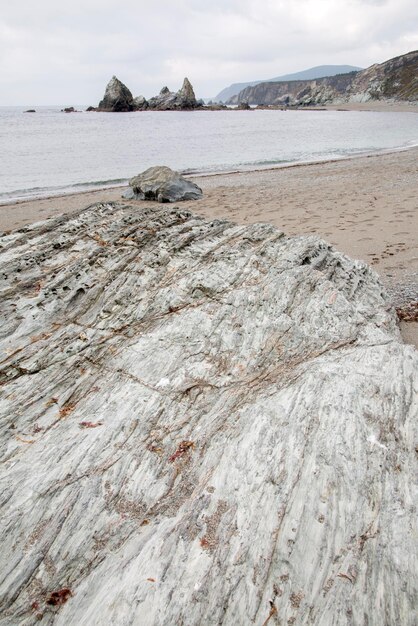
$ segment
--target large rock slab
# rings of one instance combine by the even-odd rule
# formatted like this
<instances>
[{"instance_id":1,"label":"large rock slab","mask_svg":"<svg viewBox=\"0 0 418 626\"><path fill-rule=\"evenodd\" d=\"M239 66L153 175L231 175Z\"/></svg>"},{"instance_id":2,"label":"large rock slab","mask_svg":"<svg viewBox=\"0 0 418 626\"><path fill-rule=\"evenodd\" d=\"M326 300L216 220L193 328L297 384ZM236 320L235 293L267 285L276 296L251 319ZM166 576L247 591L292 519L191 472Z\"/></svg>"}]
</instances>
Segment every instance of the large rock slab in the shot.
<instances>
[{"instance_id":1,"label":"large rock slab","mask_svg":"<svg viewBox=\"0 0 418 626\"><path fill-rule=\"evenodd\" d=\"M113 76L106 87L105 93L103 99L99 104L97 111L116 112L128 112L134 110L134 105L132 93L130 91L116 76Z\"/></svg>"},{"instance_id":2,"label":"large rock slab","mask_svg":"<svg viewBox=\"0 0 418 626\"><path fill-rule=\"evenodd\" d=\"M0 536L1 542L0 597L2 626L20 624L88 625L245 624L350 625L415 624L417 619L416 450L418 352L400 342L395 316L377 277L367 266L344 257L316 237L288 237L269 225L238 226L225 221L208 221L175 208L140 209L126 204L99 204L86 210L25 227L0 239L1 334L0 463Z\"/></svg>"},{"instance_id":3,"label":"large rock slab","mask_svg":"<svg viewBox=\"0 0 418 626\"><path fill-rule=\"evenodd\" d=\"M161 203L170 202L174 202L200 199L203 194L201 188L191 181L186 179L177 172L165 166L154 166L146 170L129 181L129 189L122 194L125 199L148 200L154 200Z\"/></svg>"}]
</instances>

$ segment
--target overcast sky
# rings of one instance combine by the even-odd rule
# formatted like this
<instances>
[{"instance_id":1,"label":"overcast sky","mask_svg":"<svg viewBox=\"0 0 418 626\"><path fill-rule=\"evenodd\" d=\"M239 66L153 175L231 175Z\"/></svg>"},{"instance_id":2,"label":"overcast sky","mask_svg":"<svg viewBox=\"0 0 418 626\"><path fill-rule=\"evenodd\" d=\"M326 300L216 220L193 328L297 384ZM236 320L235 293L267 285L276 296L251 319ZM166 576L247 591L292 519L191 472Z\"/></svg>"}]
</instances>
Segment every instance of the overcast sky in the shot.
<instances>
[{"instance_id":1,"label":"overcast sky","mask_svg":"<svg viewBox=\"0 0 418 626\"><path fill-rule=\"evenodd\" d=\"M122 0L121 4L114 0L3 0L0 16L0 105L79 104L97 104L103 95L106 84L114 73L135 95L155 96L164 84L174 91L180 88L183 77L188 76L194 86L197 97L212 97L230 83L262 79L302 70L320 64L347 64L365 67L418 48L418 0Z\"/></svg>"}]
</instances>

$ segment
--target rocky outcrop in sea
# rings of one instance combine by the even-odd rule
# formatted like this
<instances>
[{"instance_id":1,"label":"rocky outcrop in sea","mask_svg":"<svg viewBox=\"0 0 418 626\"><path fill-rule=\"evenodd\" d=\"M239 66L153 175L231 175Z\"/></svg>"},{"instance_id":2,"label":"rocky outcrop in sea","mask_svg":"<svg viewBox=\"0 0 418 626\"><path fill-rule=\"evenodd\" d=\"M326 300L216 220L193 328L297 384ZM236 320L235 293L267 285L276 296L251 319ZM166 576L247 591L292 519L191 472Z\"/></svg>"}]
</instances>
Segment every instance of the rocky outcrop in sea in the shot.
<instances>
[{"instance_id":1,"label":"rocky outcrop in sea","mask_svg":"<svg viewBox=\"0 0 418 626\"><path fill-rule=\"evenodd\" d=\"M193 110L203 106L203 101L197 101L191 83L186 77L181 88L178 92L171 92L167 87L163 87L159 95L154 97L147 101L144 96L133 97L130 91L123 83L114 76L106 87L105 95L103 99L96 110L101 111L119 112L151 110L163 111L168 110ZM95 110L92 106L88 110Z\"/></svg>"},{"instance_id":2,"label":"rocky outcrop in sea","mask_svg":"<svg viewBox=\"0 0 418 626\"><path fill-rule=\"evenodd\" d=\"M107 85L103 99L99 104L97 109L98 111L117 112L128 112L134 110L133 103L133 97L131 91L114 75Z\"/></svg>"},{"instance_id":3,"label":"rocky outcrop in sea","mask_svg":"<svg viewBox=\"0 0 418 626\"><path fill-rule=\"evenodd\" d=\"M378 277L365 264L350 260L316 237L289 237L269 224L242 226L223 220L207 220L175 207L141 208L124 203L104 204L28 226L0 238L1 337L0 464L0 537L2 548L0 624L145 624L230 625L243 624L350 625L415 624L417 589L417 473L418 352L400 340L396 317Z\"/></svg>"},{"instance_id":4,"label":"rocky outcrop in sea","mask_svg":"<svg viewBox=\"0 0 418 626\"><path fill-rule=\"evenodd\" d=\"M190 110L195 109L202 105L202 103L198 103L195 96L192 85L187 78L185 78L181 89L177 92L171 92L167 87L163 87L159 95L149 100L148 105L150 109L159 110Z\"/></svg>"},{"instance_id":5,"label":"rocky outcrop in sea","mask_svg":"<svg viewBox=\"0 0 418 626\"><path fill-rule=\"evenodd\" d=\"M142 96L138 96L133 99L133 106L134 110L138 111L142 110L146 110L149 106L147 101L144 96L140 95Z\"/></svg>"}]
</instances>

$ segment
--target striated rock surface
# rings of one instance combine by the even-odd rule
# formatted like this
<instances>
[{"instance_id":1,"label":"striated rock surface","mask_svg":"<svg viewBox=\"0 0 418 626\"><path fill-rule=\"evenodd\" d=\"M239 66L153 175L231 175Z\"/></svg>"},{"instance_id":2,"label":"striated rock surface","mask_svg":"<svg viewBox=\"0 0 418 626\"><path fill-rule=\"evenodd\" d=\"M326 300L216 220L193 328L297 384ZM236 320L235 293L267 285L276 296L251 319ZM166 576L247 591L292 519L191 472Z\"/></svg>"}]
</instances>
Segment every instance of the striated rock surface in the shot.
<instances>
[{"instance_id":1,"label":"striated rock surface","mask_svg":"<svg viewBox=\"0 0 418 626\"><path fill-rule=\"evenodd\" d=\"M415 51L389 60L381 64L375 64L365 70L310 80L266 82L247 87L231 98L227 103L235 105L245 101L250 104L303 106L350 102L365 102L371 100L381 99L385 100L418 101L418 51Z\"/></svg>"},{"instance_id":2,"label":"striated rock surface","mask_svg":"<svg viewBox=\"0 0 418 626\"><path fill-rule=\"evenodd\" d=\"M134 177L129 182L129 189L121 195L126 199L149 200L154 200L162 203L169 202L174 202L199 199L203 196L201 188L191 181L186 179L177 172L165 166L154 166Z\"/></svg>"},{"instance_id":3,"label":"striated rock surface","mask_svg":"<svg viewBox=\"0 0 418 626\"><path fill-rule=\"evenodd\" d=\"M133 96L129 89L114 75L106 87L105 93L103 99L98 106L98 111L115 112L127 112L133 110Z\"/></svg>"},{"instance_id":4,"label":"striated rock surface","mask_svg":"<svg viewBox=\"0 0 418 626\"><path fill-rule=\"evenodd\" d=\"M361 263L349 260L315 237L288 237L269 225L238 226L225 221L208 221L175 208L142 209L124 204L103 204L27 227L0 238L1 333L0 480L2 566L0 570L1 625L133 625L200 624L411 625L417 622L416 451L418 352L400 342L395 317L376 275Z\"/></svg>"}]
</instances>

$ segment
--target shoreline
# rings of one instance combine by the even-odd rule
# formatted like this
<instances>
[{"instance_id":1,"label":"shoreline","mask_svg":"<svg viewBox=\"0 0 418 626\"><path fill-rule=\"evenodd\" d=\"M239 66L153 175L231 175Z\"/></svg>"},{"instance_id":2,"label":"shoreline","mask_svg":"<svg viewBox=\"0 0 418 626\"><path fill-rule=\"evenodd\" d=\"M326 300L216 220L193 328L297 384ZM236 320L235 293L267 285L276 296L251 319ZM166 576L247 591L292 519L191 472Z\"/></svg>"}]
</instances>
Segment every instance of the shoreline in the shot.
<instances>
[{"instance_id":1,"label":"shoreline","mask_svg":"<svg viewBox=\"0 0 418 626\"><path fill-rule=\"evenodd\" d=\"M176 204L209 219L226 219L238 223L269 222L290 236L315 235L330 243L342 253L366 263L379 274L382 282L389 291L394 305L398 306L418 300L418 247L417 243L418 221L418 146L377 154L357 156L292 166L231 173L219 173L208 176L190 176L203 190L203 198L198 201L190 201ZM98 202L128 202L121 198L122 186L0 205L0 230L5 232L23 227L35 222L82 210ZM400 322L403 339L418 346L418 321ZM128 201L138 207L149 206L149 201Z\"/></svg>"},{"instance_id":2,"label":"shoreline","mask_svg":"<svg viewBox=\"0 0 418 626\"><path fill-rule=\"evenodd\" d=\"M369 100L364 102L341 102L337 104L323 104L304 106L264 105L251 105L251 110L290 111L336 111L347 112L354 111L365 112L369 111L376 112L409 112L418 113L418 103L414 101L403 100L393 101ZM220 103L214 102L213 105L205 104L203 108L189 109L179 109L178 111L168 110L148 109L125 112L122 114L143 113L169 113L200 112L239 111L245 111L245 109L238 109L238 105L226 105L226 108L216 108ZM40 105L20 105L1 105L0 109L21 109L21 113L27 113L29 108L37 108L40 112L44 109L52 110L68 114L62 109L69 108L62 104ZM115 113L111 111L87 111L89 104L79 104L74 106L81 108L73 111L70 113ZM39 112L35 109L35 113Z\"/></svg>"},{"instance_id":3,"label":"shoreline","mask_svg":"<svg viewBox=\"0 0 418 626\"><path fill-rule=\"evenodd\" d=\"M390 102L374 101L369 101L365 102L356 102L325 105L326 110L333 111L337 110L338 111L381 112L407 112L418 113L418 103L407 101Z\"/></svg>"},{"instance_id":4,"label":"shoreline","mask_svg":"<svg viewBox=\"0 0 418 626\"><path fill-rule=\"evenodd\" d=\"M186 178L194 179L219 178L226 176L250 174L254 173L302 167L319 166L325 164L344 162L354 160L372 158L388 154L396 154L413 150L418 149L418 143L410 146L402 146L394 148L384 148L371 152L362 152L345 156L328 158L330 159L308 161L286 162L275 165L267 165L264 167L257 167L246 169L235 169L211 172L199 171L186 171L185 173L179 172ZM60 193L43 196L35 196L28 198L22 198L4 202L0 200L0 211L5 207L11 207L17 205L45 200L54 200L71 196L76 196L105 191L125 188L129 185L123 183L112 185L94 186L90 189L86 189L82 191L70 191L66 193ZM78 183L78 185L83 185L83 183Z\"/></svg>"}]
</instances>

